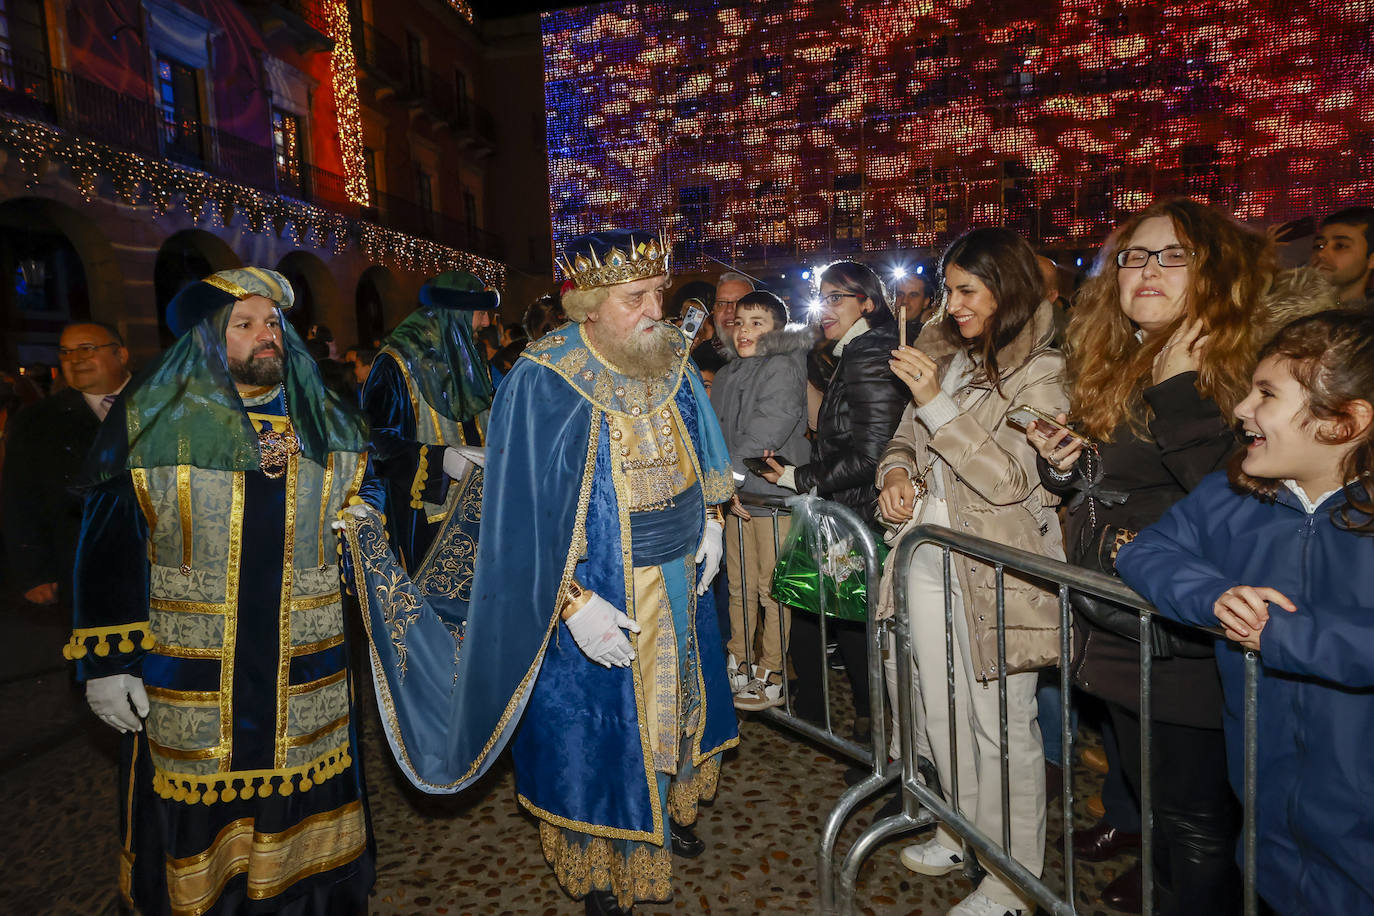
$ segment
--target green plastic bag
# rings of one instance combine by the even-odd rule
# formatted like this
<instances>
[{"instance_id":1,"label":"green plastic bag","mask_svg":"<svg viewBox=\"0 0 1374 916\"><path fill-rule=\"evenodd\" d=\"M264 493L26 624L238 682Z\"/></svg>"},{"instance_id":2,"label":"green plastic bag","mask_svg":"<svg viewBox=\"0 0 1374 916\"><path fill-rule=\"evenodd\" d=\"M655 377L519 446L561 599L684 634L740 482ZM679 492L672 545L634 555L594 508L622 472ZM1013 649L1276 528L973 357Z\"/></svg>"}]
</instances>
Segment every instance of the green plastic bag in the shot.
<instances>
[{"instance_id":1,"label":"green plastic bag","mask_svg":"<svg viewBox=\"0 0 1374 916\"><path fill-rule=\"evenodd\" d=\"M854 544L854 537L834 519L812 511L811 507L821 500L805 496L792 505L792 526L781 548L773 574L771 596L783 604L817 613L821 612L820 583L824 583L824 609L827 616L861 622L867 619L867 586L862 552ZM878 548L880 567L889 549L879 541ZM819 575L816 556L822 557L825 576Z\"/></svg>"}]
</instances>

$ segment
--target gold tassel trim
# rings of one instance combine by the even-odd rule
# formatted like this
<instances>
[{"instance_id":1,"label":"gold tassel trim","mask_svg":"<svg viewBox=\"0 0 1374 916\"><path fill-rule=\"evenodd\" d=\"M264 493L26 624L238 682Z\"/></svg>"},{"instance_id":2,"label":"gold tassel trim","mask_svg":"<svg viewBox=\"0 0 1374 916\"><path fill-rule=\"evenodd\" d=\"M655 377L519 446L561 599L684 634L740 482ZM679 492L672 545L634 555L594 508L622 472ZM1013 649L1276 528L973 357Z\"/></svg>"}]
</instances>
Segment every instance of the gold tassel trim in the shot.
<instances>
[{"instance_id":1,"label":"gold tassel trim","mask_svg":"<svg viewBox=\"0 0 1374 916\"><path fill-rule=\"evenodd\" d=\"M289 796L296 792L304 792L346 771L354 761L346 748L340 748L304 765L280 770L260 770L201 775L170 774L159 769L154 772L153 788L162 798L184 803L211 805L221 801L231 802L237 799L266 798L272 795Z\"/></svg>"},{"instance_id":2,"label":"gold tassel trim","mask_svg":"<svg viewBox=\"0 0 1374 916\"><path fill-rule=\"evenodd\" d=\"M410 490L411 500L411 509L422 509L424 504L422 497L423 491L428 479L428 445L420 445L419 456L416 474Z\"/></svg>"},{"instance_id":3,"label":"gold tassel trim","mask_svg":"<svg viewBox=\"0 0 1374 916\"><path fill-rule=\"evenodd\" d=\"M107 657L111 652L111 643L119 653L128 654L135 650L134 636L138 634L143 634L136 647L146 651L151 650L156 644L156 640L151 632L147 621L111 627L93 628L84 628L75 630L67 644L63 646L62 653L64 658L71 660L84 658L91 650L97 657ZM87 643L92 640L96 641L93 647L88 650Z\"/></svg>"}]
</instances>

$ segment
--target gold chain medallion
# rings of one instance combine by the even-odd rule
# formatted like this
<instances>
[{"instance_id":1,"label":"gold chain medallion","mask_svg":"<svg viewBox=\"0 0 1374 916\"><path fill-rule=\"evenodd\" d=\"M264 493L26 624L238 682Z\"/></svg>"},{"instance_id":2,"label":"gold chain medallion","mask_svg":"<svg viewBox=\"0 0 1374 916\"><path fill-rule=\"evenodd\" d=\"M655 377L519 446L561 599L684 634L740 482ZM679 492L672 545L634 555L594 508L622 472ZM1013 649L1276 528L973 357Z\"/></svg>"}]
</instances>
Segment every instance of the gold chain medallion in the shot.
<instances>
[{"instance_id":1,"label":"gold chain medallion","mask_svg":"<svg viewBox=\"0 0 1374 916\"><path fill-rule=\"evenodd\" d=\"M300 443L293 430L289 429L284 432L273 430L265 430L258 433L261 457L261 472L270 479L278 479L282 477L291 457L300 454Z\"/></svg>"}]
</instances>

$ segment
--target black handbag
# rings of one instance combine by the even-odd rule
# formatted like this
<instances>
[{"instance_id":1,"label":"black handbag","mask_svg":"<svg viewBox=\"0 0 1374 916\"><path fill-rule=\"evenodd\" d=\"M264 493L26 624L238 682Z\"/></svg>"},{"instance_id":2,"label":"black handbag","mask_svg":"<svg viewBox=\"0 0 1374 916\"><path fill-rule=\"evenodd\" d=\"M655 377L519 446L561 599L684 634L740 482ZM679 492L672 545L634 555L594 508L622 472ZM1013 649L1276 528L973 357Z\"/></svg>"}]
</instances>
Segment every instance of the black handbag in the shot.
<instances>
[{"instance_id":1,"label":"black handbag","mask_svg":"<svg viewBox=\"0 0 1374 916\"><path fill-rule=\"evenodd\" d=\"M1081 567L1119 578L1115 562L1119 550L1137 536L1138 531L1107 523L1097 524L1097 508L1099 501L1124 504L1129 494L1098 489L1105 472L1097 447L1091 446L1080 455L1078 471L1085 483L1080 492L1088 512L1088 524L1083 530L1070 561ZM1070 603L1074 610L1092 625L1136 642L1141 639L1138 612L1096 596L1071 590ZM1156 658L1205 658L1215 655L1211 638L1201 634L1195 635L1181 626L1157 616L1150 629L1152 655Z\"/></svg>"}]
</instances>

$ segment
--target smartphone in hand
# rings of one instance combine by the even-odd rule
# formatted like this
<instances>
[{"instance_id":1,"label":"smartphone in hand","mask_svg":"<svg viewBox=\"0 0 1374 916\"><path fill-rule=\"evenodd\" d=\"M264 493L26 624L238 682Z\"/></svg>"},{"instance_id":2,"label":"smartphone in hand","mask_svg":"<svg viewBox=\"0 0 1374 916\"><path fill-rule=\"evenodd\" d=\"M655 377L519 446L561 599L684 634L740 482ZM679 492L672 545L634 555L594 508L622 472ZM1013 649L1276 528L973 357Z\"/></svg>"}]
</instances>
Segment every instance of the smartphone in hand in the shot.
<instances>
[{"instance_id":1,"label":"smartphone in hand","mask_svg":"<svg viewBox=\"0 0 1374 916\"><path fill-rule=\"evenodd\" d=\"M1040 423L1053 430L1068 429L1071 438L1086 445L1088 440L1044 412L1027 405L1022 405L1013 409L1007 416L1008 422L1023 429L1028 430L1033 423Z\"/></svg>"},{"instance_id":2,"label":"smartphone in hand","mask_svg":"<svg viewBox=\"0 0 1374 916\"><path fill-rule=\"evenodd\" d=\"M688 300L689 305L684 315L681 326L681 331L690 341L694 340L700 329L707 313L697 299Z\"/></svg>"},{"instance_id":3,"label":"smartphone in hand","mask_svg":"<svg viewBox=\"0 0 1374 916\"><path fill-rule=\"evenodd\" d=\"M744 458L743 462L748 470L757 476L762 477L773 470L769 464L767 459L759 457L757 458ZM785 467L793 463L780 455L775 455L771 457L781 466Z\"/></svg>"}]
</instances>

